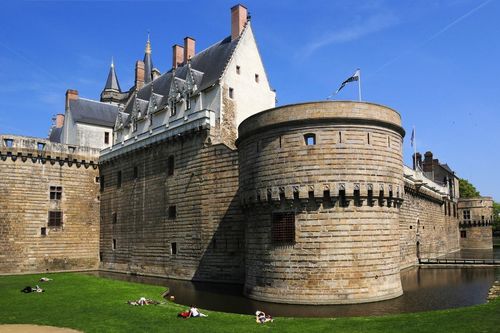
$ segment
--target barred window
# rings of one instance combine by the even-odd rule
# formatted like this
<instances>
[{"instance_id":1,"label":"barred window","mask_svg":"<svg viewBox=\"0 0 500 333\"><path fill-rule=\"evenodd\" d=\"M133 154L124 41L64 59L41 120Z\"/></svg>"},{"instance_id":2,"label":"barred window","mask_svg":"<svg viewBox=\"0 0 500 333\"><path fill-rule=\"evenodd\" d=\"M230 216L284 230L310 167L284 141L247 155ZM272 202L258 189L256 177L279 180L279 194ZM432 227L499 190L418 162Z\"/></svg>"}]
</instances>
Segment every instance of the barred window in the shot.
<instances>
[{"instance_id":1,"label":"barred window","mask_svg":"<svg viewBox=\"0 0 500 333\"><path fill-rule=\"evenodd\" d=\"M62 226L62 221L63 215L61 211L49 211L48 222L48 226L51 227L58 227Z\"/></svg>"},{"instance_id":2,"label":"barred window","mask_svg":"<svg viewBox=\"0 0 500 333\"><path fill-rule=\"evenodd\" d=\"M61 200L62 194L62 187L60 186L50 186L50 199L53 200Z\"/></svg>"},{"instance_id":3,"label":"barred window","mask_svg":"<svg viewBox=\"0 0 500 333\"><path fill-rule=\"evenodd\" d=\"M272 243L278 245L295 244L295 212L284 212L282 213L274 213L272 216L272 226L271 233Z\"/></svg>"}]
</instances>

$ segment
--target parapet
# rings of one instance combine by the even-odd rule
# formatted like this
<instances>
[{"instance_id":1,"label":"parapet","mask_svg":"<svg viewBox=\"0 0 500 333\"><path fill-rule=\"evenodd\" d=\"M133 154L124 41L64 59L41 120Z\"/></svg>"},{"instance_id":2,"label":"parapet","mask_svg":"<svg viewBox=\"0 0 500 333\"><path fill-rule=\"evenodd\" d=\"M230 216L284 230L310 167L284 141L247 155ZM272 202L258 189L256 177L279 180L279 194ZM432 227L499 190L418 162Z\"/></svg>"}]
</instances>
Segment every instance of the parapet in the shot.
<instances>
[{"instance_id":1,"label":"parapet","mask_svg":"<svg viewBox=\"0 0 500 333\"><path fill-rule=\"evenodd\" d=\"M34 163L39 162L44 163L48 162L52 164L59 163L61 166L65 164L69 166L75 165L79 167L83 165L86 168L91 167L97 169L100 149L57 143L52 142L46 139L31 137L12 135L0 135L0 160L4 161L9 158L13 161L19 159L23 162L30 160Z\"/></svg>"}]
</instances>

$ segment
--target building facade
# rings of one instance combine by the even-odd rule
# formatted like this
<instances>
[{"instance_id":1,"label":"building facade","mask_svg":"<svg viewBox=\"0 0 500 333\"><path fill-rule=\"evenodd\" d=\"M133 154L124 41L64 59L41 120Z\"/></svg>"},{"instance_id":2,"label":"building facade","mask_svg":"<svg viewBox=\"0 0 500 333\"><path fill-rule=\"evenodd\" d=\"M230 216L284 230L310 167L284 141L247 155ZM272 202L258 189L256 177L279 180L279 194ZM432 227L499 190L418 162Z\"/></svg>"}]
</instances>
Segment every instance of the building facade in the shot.
<instances>
[{"instance_id":1,"label":"building facade","mask_svg":"<svg viewBox=\"0 0 500 333\"><path fill-rule=\"evenodd\" d=\"M492 231L492 224L494 219L493 214L493 199L490 197L481 197L469 199L460 198L458 202L458 214L460 221L460 243L461 249L474 249L489 250L493 248Z\"/></svg>"}]
</instances>

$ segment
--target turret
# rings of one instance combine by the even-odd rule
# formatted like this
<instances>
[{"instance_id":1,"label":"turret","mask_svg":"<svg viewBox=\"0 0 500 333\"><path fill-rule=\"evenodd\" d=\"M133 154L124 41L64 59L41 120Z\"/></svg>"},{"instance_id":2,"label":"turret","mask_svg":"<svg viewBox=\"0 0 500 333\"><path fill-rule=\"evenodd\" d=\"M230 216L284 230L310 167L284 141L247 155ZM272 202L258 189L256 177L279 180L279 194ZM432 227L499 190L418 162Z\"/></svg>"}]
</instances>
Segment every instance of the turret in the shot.
<instances>
[{"instance_id":1,"label":"turret","mask_svg":"<svg viewBox=\"0 0 500 333\"><path fill-rule=\"evenodd\" d=\"M149 35L148 33L148 38L146 43L144 59L143 61L144 63L144 81L146 84L152 81L153 79L153 65L151 55L151 45Z\"/></svg>"},{"instance_id":2,"label":"turret","mask_svg":"<svg viewBox=\"0 0 500 333\"><path fill-rule=\"evenodd\" d=\"M106 83L104 88L101 94L101 102L105 102L120 103L122 94L120 86L117 77L114 66L114 61L112 59Z\"/></svg>"}]
</instances>

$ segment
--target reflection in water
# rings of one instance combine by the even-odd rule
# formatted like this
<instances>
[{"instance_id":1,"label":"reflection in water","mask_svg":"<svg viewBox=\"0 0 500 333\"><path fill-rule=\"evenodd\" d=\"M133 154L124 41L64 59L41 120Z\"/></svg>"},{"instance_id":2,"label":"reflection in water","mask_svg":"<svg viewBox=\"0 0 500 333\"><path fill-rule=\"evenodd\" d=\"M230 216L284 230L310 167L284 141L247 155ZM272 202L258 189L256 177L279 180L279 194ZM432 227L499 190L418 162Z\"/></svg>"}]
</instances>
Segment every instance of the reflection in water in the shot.
<instances>
[{"instance_id":1,"label":"reflection in water","mask_svg":"<svg viewBox=\"0 0 500 333\"><path fill-rule=\"evenodd\" d=\"M500 248L492 248L494 249L484 250L462 250L452 253L446 255L442 258L453 259L500 259Z\"/></svg>"},{"instance_id":2,"label":"reflection in water","mask_svg":"<svg viewBox=\"0 0 500 333\"><path fill-rule=\"evenodd\" d=\"M242 296L243 286L213 283L205 283L129 275L105 272L95 272L99 276L168 287L171 295L175 296L176 302L185 305L194 304L200 308L218 311L248 314L253 314L258 309L276 316L309 317L369 316L396 313L423 311L459 307L485 303L488 291L494 280L500 278L500 268L450 268L446 269L432 268L414 268L401 273L404 295L397 298L385 301L351 305L294 305L263 302L251 300Z\"/></svg>"}]
</instances>

